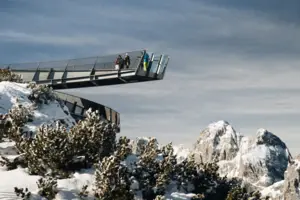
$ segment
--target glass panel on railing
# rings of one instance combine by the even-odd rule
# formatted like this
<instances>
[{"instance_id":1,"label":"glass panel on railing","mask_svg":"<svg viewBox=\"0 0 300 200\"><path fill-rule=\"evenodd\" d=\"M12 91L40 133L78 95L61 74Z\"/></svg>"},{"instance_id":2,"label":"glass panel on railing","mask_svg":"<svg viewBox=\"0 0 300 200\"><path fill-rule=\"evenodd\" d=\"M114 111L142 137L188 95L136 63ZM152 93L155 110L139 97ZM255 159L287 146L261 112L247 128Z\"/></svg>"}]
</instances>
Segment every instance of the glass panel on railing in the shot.
<instances>
[{"instance_id":1,"label":"glass panel on railing","mask_svg":"<svg viewBox=\"0 0 300 200\"><path fill-rule=\"evenodd\" d=\"M78 115L81 115L81 113L83 109L82 107L76 106L75 111L74 113Z\"/></svg>"},{"instance_id":2,"label":"glass panel on railing","mask_svg":"<svg viewBox=\"0 0 300 200\"><path fill-rule=\"evenodd\" d=\"M71 112L72 112L73 106L73 104L69 102L65 102L67 103L65 104L69 110Z\"/></svg>"},{"instance_id":3,"label":"glass panel on railing","mask_svg":"<svg viewBox=\"0 0 300 200\"><path fill-rule=\"evenodd\" d=\"M160 67L158 74L159 74L163 73L164 69L166 66L168 60L168 56L166 55L162 55L162 57Z\"/></svg>"},{"instance_id":4,"label":"glass panel on railing","mask_svg":"<svg viewBox=\"0 0 300 200\"><path fill-rule=\"evenodd\" d=\"M67 66L68 62L68 60L64 60L60 61L56 61L44 62L40 62L39 64L39 68L43 69L45 68L49 69L51 68L63 70Z\"/></svg>"},{"instance_id":5,"label":"glass panel on railing","mask_svg":"<svg viewBox=\"0 0 300 200\"><path fill-rule=\"evenodd\" d=\"M97 70L102 69L107 69L105 70L109 69L110 69L110 70L115 68L114 62L102 62L102 63L97 61L96 65L95 66L96 71Z\"/></svg>"},{"instance_id":6,"label":"glass panel on railing","mask_svg":"<svg viewBox=\"0 0 300 200\"><path fill-rule=\"evenodd\" d=\"M36 70L39 65L39 64L38 62L34 62L32 63L21 63L11 64L10 67L12 69L24 69L29 70L27 69Z\"/></svg>"},{"instance_id":7,"label":"glass panel on railing","mask_svg":"<svg viewBox=\"0 0 300 200\"><path fill-rule=\"evenodd\" d=\"M156 73L157 72L158 64L159 66L160 55L154 54L152 58L152 62L150 71L153 73Z\"/></svg>"},{"instance_id":8,"label":"glass panel on railing","mask_svg":"<svg viewBox=\"0 0 300 200\"><path fill-rule=\"evenodd\" d=\"M10 64L10 68L13 69L27 69L25 70L31 69L35 70L38 66L42 69L49 69L51 68L63 70L67 65L68 67L67 68L71 70L82 70L91 69L95 66L96 69L114 69L115 67L114 63L116 59L119 54L115 54L113 55L101 56L95 57L83 58L67 60L43 62L22 63ZM142 54L142 50L138 51L127 52L130 57L131 63L130 68L135 68L139 66L140 61ZM125 51L124 53L120 53L120 55L124 58L126 53ZM152 52L148 52L150 56ZM9 64L5 64L6 67Z\"/></svg>"}]
</instances>

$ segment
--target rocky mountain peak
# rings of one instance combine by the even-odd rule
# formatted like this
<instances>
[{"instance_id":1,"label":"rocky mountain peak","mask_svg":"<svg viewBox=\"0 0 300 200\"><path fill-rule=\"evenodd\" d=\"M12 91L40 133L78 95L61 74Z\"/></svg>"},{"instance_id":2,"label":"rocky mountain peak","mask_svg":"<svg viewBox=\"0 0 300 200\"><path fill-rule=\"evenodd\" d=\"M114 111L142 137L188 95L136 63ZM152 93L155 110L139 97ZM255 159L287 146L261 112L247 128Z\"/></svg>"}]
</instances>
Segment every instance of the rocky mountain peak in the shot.
<instances>
[{"instance_id":1,"label":"rocky mountain peak","mask_svg":"<svg viewBox=\"0 0 300 200\"><path fill-rule=\"evenodd\" d=\"M261 129L263 128L259 129L258 129L257 133L256 142L257 145L261 145L263 144L269 146L279 146L283 148L286 148L286 146L284 142L277 136L270 132L265 129Z\"/></svg>"},{"instance_id":2,"label":"rocky mountain peak","mask_svg":"<svg viewBox=\"0 0 300 200\"><path fill-rule=\"evenodd\" d=\"M219 172L221 175L229 177L237 177L243 179L245 183L251 183L255 187L267 187L278 181L283 180L285 171L286 171L288 164L291 159L291 156L284 142L277 136L265 129L258 129L255 137L247 137L237 133L233 127L227 121L219 121L211 124L201 132L197 142L194 146L193 152L195 155L196 161L201 162L201 161L208 162L217 161L220 167Z\"/></svg>"},{"instance_id":3,"label":"rocky mountain peak","mask_svg":"<svg viewBox=\"0 0 300 200\"><path fill-rule=\"evenodd\" d=\"M201 132L197 142L194 147L194 152L199 155L201 160L204 162L211 162L215 160L229 160L235 157L239 149L240 136L227 121L222 120L217 122L209 124L209 126Z\"/></svg>"}]
</instances>

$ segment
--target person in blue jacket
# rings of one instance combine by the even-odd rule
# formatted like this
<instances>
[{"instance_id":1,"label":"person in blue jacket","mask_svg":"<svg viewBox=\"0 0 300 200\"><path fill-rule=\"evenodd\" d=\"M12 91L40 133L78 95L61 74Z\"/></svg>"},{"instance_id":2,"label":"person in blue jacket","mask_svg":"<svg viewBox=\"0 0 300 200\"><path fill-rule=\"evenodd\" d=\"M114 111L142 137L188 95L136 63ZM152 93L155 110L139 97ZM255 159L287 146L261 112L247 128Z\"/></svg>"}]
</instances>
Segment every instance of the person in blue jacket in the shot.
<instances>
[{"instance_id":1,"label":"person in blue jacket","mask_svg":"<svg viewBox=\"0 0 300 200\"><path fill-rule=\"evenodd\" d=\"M144 56L143 61L144 71L147 71L147 69L149 62L149 55L146 51L145 49L144 51Z\"/></svg>"}]
</instances>

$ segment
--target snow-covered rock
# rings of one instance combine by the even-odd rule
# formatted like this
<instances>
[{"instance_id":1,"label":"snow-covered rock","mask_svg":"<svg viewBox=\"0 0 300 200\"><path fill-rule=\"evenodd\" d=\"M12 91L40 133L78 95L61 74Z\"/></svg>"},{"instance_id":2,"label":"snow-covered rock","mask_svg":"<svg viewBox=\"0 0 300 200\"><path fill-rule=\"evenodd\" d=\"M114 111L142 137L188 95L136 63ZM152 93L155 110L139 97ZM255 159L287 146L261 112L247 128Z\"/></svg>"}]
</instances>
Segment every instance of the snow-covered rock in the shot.
<instances>
[{"instance_id":1,"label":"snow-covered rock","mask_svg":"<svg viewBox=\"0 0 300 200\"><path fill-rule=\"evenodd\" d=\"M31 89L26 87L29 84L23 84L11 82L2 81L0 84L0 114L6 114L13 105L18 103L25 107L30 108L33 112L33 117L34 117L33 121L26 124L25 128L29 131L35 132L40 125L45 124L56 125L57 121L61 121L69 128L73 126L75 122L71 115L66 114L63 110L67 108L62 109L61 105L56 101L51 102L47 104L42 105L39 109L34 109L32 102L28 99L28 95L31 93Z\"/></svg>"},{"instance_id":2,"label":"snow-covered rock","mask_svg":"<svg viewBox=\"0 0 300 200\"><path fill-rule=\"evenodd\" d=\"M284 183L282 191L283 197L284 199L295 200L299 200L300 198L300 184L299 186L300 180L300 156L299 154L288 167L288 168L285 173L285 176Z\"/></svg>"},{"instance_id":3,"label":"snow-covered rock","mask_svg":"<svg viewBox=\"0 0 300 200\"><path fill-rule=\"evenodd\" d=\"M263 196L270 196L272 199L277 200L299 200L300 198L300 190L299 186L300 178L300 156L299 154L296 158L289 163L288 167L284 174L284 180L279 181L268 187L262 190L261 192Z\"/></svg>"},{"instance_id":4,"label":"snow-covered rock","mask_svg":"<svg viewBox=\"0 0 300 200\"><path fill-rule=\"evenodd\" d=\"M282 181L279 181L270 186L263 189L261 191L262 196L268 196L273 200L284 200L282 194L283 194L282 191L284 183L284 180L280 180Z\"/></svg>"},{"instance_id":5,"label":"snow-covered rock","mask_svg":"<svg viewBox=\"0 0 300 200\"><path fill-rule=\"evenodd\" d=\"M177 157L177 161L180 162L187 158L190 153L192 153L189 151L191 150L186 148L182 145L177 145L179 146L173 146L174 151L174 155L178 156Z\"/></svg>"},{"instance_id":6,"label":"snow-covered rock","mask_svg":"<svg viewBox=\"0 0 300 200\"><path fill-rule=\"evenodd\" d=\"M222 176L233 177L237 177L243 179L245 183L249 183L259 188L265 188L279 181L283 180L285 171L291 158L289 151L284 142L283 142L275 135L264 129L258 129L256 137L246 137L236 132L228 122L222 121L218 121L218 122L210 124L200 135L198 140L194 147L193 153L195 153L198 162L202 160L205 162L210 162L214 160L218 160L219 167L219 172Z\"/></svg>"},{"instance_id":7,"label":"snow-covered rock","mask_svg":"<svg viewBox=\"0 0 300 200\"><path fill-rule=\"evenodd\" d=\"M215 123L212 123L205 129L201 132L196 144L195 143L193 152L195 155L196 160L206 162L211 162L215 160L230 160L234 158L237 154L239 150L240 137L229 123L225 121L219 121Z\"/></svg>"}]
</instances>

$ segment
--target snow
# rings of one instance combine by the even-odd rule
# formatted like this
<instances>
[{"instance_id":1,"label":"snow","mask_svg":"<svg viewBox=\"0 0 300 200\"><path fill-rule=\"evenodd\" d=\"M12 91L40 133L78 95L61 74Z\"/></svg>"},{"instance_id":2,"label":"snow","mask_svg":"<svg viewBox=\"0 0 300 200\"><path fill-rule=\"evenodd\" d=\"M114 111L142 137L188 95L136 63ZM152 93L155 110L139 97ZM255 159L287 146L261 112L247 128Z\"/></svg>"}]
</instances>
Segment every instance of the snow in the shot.
<instances>
[{"instance_id":1,"label":"snow","mask_svg":"<svg viewBox=\"0 0 300 200\"><path fill-rule=\"evenodd\" d=\"M11 171L0 170L0 175L1 179L0 184L0 199L16 199L16 196L14 192L14 187L23 188L28 188L33 194L37 194L38 188L36 183L40 177L40 176L27 175L26 169L19 168ZM56 197L57 200L70 199L79 199L77 195L81 189L85 184L89 184L93 182L93 172L87 170L80 173L75 173L73 178L67 179L58 180L58 186L59 192Z\"/></svg>"},{"instance_id":2,"label":"snow","mask_svg":"<svg viewBox=\"0 0 300 200\"><path fill-rule=\"evenodd\" d=\"M41 176L28 175L25 168L18 168L14 170L6 171L4 167L0 168L0 175L1 179L0 184L0 199L2 200L7 199L5 200L17 199L14 191L14 187L23 188L27 188L31 191L33 195L37 196L38 187L36 183ZM58 180L58 188L59 192L56 196L55 200L79 199L78 194L81 190L84 185L92 185L94 181L94 170L81 170L83 171L74 173L72 178ZM189 200L195 194L185 194L172 191L166 194L166 199L171 200ZM127 157L125 163L128 164L134 162L137 156L131 155ZM138 189L138 182L134 180L131 186L132 189ZM10 145L6 142L2 142L4 143L0 143L3 146L9 147ZM88 187L87 191L92 192L92 188ZM137 199L139 199L137 195Z\"/></svg>"},{"instance_id":3,"label":"snow","mask_svg":"<svg viewBox=\"0 0 300 200\"><path fill-rule=\"evenodd\" d=\"M190 153L191 153L190 149L185 148L184 145L179 145L177 146L173 146L175 156L176 154L177 156L177 161L180 162L187 158Z\"/></svg>"},{"instance_id":4,"label":"snow","mask_svg":"<svg viewBox=\"0 0 300 200\"><path fill-rule=\"evenodd\" d=\"M0 82L0 113L4 114L8 112L14 104L19 103L26 107L32 107L32 103L30 101L27 97L30 93L32 89L26 88L27 84L23 84L3 81L4 82ZM49 103L48 105L43 105L38 109L30 109L33 111L34 121L27 123L25 127L30 131L35 132L37 128L44 123L51 124L56 120L61 119L65 121L68 127L72 127L75 120L71 116L66 114L61 107L59 103L57 101Z\"/></svg>"},{"instance_id":5,"label":"snow","mask_svg":"<svg viewBox=\"0 0 300 200\"><path fill-rule=\"evenodd\" d=\"M9 141L1 143L0 144L0 148L6 148L10 147L14 145L14 142L10 142Z\"/></svg>"},{"instance_id":6,"label":"snow","mask_svg":"<svg viewBox=\"0 0 300 200\"><path fill-rule=\"evenodd\" d=\"M205 134L205 140L208 141L212 145L210 146L216 150L217 150L221 151L225 149L238 149L238 144L239 140L238 135L231 125L227 122L223 120L222 120L209 124L205 131L202 133ZM201 141L200 144L203 144L203 141Z\"/></svg>"},{"instance_id":7,"label":"snow","mask_svg":"<svg viewBox=\"0 0 300 200\"><path fill-rule=\"evenodd\" d=\"M184 200L192 198L194 195L195 197L195 194L191 194L190 192L190 194L186 194L175 192L174 192L167 196L167 199L171 199L170 198L174 200Z\"/></svg>"},{"instance_id":8,"label":"snow","mask_svg":"<svg viewBox=\"0 0 300 200\"><path fill-rule=\"evenodd\" d=\"M26 99L28 100L26 96L30 94L30 90L26 89L26 84L22 84L9 82L2 81L4 82L0 82L0 113L7 113L10 108L17 102L16 99L18 98L20 103L30 105L29 101L26 101Z\"/></svg>"},{"instance_id":9,"label":"snow","mask_svg":"<svg viewBox=\"0 0 300 200\"><path fill-rule=\"evenodd\" d=\"M265 188L262 191L261 189L261 194L264 196L270 196L272 198L276 198L282 194L283 193L279 190L283 187L284 183L284 180L280 181L279 181L270 186Z\"/></svg>"}]
</instances>

